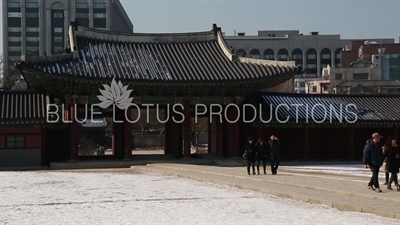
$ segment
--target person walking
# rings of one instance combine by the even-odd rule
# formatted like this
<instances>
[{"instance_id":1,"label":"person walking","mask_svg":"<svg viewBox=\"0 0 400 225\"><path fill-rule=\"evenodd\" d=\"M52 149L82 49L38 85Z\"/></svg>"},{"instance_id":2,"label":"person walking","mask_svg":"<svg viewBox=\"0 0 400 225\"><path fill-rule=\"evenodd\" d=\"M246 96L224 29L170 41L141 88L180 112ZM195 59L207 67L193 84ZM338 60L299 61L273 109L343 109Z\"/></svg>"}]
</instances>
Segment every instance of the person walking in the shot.
<instances>
[{"instance_id":1,"label":"person walking","mask_svg":"<svg viewBox=\"0 0 400 225\"><path fill-rule=\"evenodd\" d=\"M272 175L276 175L277 174L277 170L279 166L280 162L280 153L281 141L275 135L271 135L269 142L270 148L271 170Z\"/></svg>"},{"instance_id":2,"label":"person walking","mask_svg":"<svg viewBox=\"0 0 400 225\"><path fill-rule=\"evenodd\" d=\"M247 169L248 175L252 175L250 173L250 167L252 167L252 171L254 176L255 174L255 163L256 151L255 146L253 142L253 138L251 137L250 136L247 140L247 142L244 149L244 157L247 161Z\"/></svg>"},{"instance_id":3,"label":"person walking","mask_svg":"<svg viewBox=\"0 0 400 225\"><path fill-rule=\"evenodd\" d=\"M383 163L382 167L381 168L382 171L385 172L385 183L382 184L384 185L388 185L389 183L389 178L388 165L386 161L387 161L387 158L386 158ZM382 149L383 153L385 150L385 145Z\"/></svg>"},{"instance_id":4,"label":"person walking","mask_svg":"<svg viewBox=\"0 0 400 225\"><path fill-rule=\"evenodd\" d=\"M378 176L380 167L381 167L383 163L384 157L382 149L382 144L381 146L380 141L382 137L379 133L373 133L372 135L372 139L368 139L366 142L363 152L363 162L364 166L367 170L369 167L372 173L372 176L368 184L368 188L375 191L379 193L382 192L379 186Z\"/></svg>"},{"instance_id":5,"label":"person walking","mask_svg":"<svg viewBox=\"0 0 400 225\"><path fill-rule=\"evenodd\" d=\"M260 138L256 144L257 154L256 152L257 170L259 176L260 174L260 169L259 171L260 163L261 162L262 162L264 175L267 174L266 171L266 164L269 152L270 152L269 147L269 145L264 143L265 142L261 139Z\"/></svg>"},{"instance_id":6,"label":"person walking","mask_svg":"<svg viewBox=\"0 0 400 225\"><path fill-rule=\"evenodd\" d=\"M399 173L399 166L400 150L397 143L397 138L391 137L389 137L384 147L384 156L386 160L387 167L387 171L391 174L389 182L387 188L389 190L393 190L391 186L391 185L394 181L394 183L397 189L397 191L400 191L400 187L398 182L398 178L397 174Z\"/></svg>"}]
</instances>

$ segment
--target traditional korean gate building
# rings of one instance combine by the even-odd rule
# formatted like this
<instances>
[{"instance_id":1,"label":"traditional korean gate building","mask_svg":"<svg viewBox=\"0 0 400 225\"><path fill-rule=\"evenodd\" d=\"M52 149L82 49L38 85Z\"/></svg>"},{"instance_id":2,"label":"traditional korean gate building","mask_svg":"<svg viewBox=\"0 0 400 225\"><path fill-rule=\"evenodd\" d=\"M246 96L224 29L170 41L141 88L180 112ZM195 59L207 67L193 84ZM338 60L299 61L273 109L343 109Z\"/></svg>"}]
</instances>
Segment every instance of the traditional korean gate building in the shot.
<instances>
[{"instance_id":1,"label":"traditional korean gate building","mask_svg":"<svg viewBox=\"0 0 400 225\"><path fill-rule=\"evenodd\" d=\"M237 57L226 45L219 27L214 24L212 31L193 33L169 34L124 34L85 28L75 22L70 25L65 54L44 57L25 55L16 65L23 75L30 89L48 93L50 102L65 105L64 110L65 118L73 122L66 124L46 124L46 153L49 157L46 162L57 160L80 159L78 155L78 123L74 115L75 110L82 116L84 104L100 103L97 97L104 84L108 85L114 80L128 86L135 104L159 104L163 105L181 103L184 107L183 113L185 120L181 123L174 123L170 118L166 124L166 139L165 152L178 157L190 155L190 118L193 114L194 105L200 103L207 104L220 104L224 106L231 103L240 104L245 96L259 90L274 86L291 78L301 70L292 62L262 60ZM240 119L235 123L229 123L225 120L220 123L216 118L209 125L209 153L222 153L225 157L240 156ZM124 111L117 108L115 112L105 109L101 111L103 117L115 113L117 119L123 120L123 123L115 123L113 127L112 148L116 159L127 159L131 157L132 124L124 118ZM235 120L238 112L233 106L227 109L229 120ZM131 108L127 108L127 115L130 115Z\"/></svg>"}]
</instances>

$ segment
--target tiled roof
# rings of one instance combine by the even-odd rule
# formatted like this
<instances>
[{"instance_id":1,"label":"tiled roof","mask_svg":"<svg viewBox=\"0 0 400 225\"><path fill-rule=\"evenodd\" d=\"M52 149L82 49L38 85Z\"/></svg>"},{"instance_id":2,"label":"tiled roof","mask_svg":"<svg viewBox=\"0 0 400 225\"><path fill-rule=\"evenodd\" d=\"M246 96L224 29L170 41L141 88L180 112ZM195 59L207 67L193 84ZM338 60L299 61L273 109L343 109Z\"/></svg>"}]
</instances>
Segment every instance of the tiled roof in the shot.
<instances>
[{"instance_id":1,"label":"tiled roof","mask_svg":"<svg viewBox=\"0 0 400 225\"><path fill-rule=\"evenodd\" d=\"M92 120L89 118L87 119L82 123L81 124L82 127L89 128L102 128L107 127L107 123L105 119L106 118L98 119L94 119ZM81 122L81 119L80 120Z\"/></svg>"},{"instance_id":2,"label":"tiled roof","mask_svg":"<svg viewBox=\"0 0 400 225\"><path fill-rule=\"evenodd\" d=\"M173 34L142 34L138 33L130 34L115 33L70 25L69 37L70 52L59 55L43 57L33 56L25 56L25 60L16 64L20 70L29 69L59 76L88 79L105 79L109 80L114 77L124 81L144 81L148 83L183 82L189 83L220 82L242 82L248 80L268 79L274 76L294 74L302 69L295 66L295 62L273 61L242 58L235 55L227 48L220 29L214 24L213 30L208 32Z\"/></svg>"},{"instance_id":3,"label":"tiled roof","mask_svg":"<svg viewBox=\"0 0 400 225\"><path fill-rule=\"evenodd\" d=\"M277 118L281 121L285 121L288 117L290 122L296 122L296 117L298 123L319 123L366 123L371 122L400 123L400 97L393 95L329 95L321 94L317 95L313 94L287 94L259 92L258 94L253 96L256 103L262 103L263 118L267 121L272 118L275 123Z\"/></svg>"},{"instance_id":4,"label":"tiled roof","mask_svg":"<svg viewBox=\"0 0 400 225\"><path fill-rule=\"evenodd\" d=\"M41 93L37 93L29 91L0 91L0 124L15 123L42 123L46 121L46 113L48 100L46 95Z\"/></svg>"}]
</instances>

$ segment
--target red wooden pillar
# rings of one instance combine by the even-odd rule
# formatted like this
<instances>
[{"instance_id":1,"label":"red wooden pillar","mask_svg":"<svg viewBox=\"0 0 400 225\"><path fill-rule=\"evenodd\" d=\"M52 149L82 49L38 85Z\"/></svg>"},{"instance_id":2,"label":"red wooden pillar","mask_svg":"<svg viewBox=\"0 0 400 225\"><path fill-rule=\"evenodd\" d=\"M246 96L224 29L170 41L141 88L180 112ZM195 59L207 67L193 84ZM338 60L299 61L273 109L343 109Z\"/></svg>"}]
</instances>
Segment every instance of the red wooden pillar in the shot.
<instances>
[{"instance_id":1,"label":"red wooden pillar","mask_svg":"<svg viewBox=\"0 0 400 225\"><path fill-rule=\"evenodd\" d=\"M41 164L42 166L46 166L48 163L48 156L47 158L48 153L47 151L46 130L45 125L43 125L41 131Z\"/></svg>"},{"instance_id":2,"label":"red wooden pillar","mask_svg":"<svg viewBox=\"0 0 400 225\"><path fill-rule=\"evenodd\" d=\"M69 114L70 120L72 123L70 124L71 130L70 128L71 134L71 144L70 159L73 160L77 160L78 158L78 123L75 117L75 107L76 109L75 99L71 99L70 110Z\"/></svg>"},{"instance_id":3,"label":"red wooden pillar","mask_svg":"<svg viewBox=\"0 0 400 225\"><path fill-rule=\"evenodd\" d=\"M130 159L132 155L132 125L130 121L132 116L131 113L131 109L130 107L126 109L124 121L124 140L125 144L124 145L124 159Z\"/></svg>"},{"instance_id":4,"label":"red wooden pillar","mask_svg":"<svg viewBox=\"0 0 400 225\"><path fill-rule=\"evenodd\" d=\"M354 128L352 126L348 129L350 129L349 140L350 138L349 143L350 143L349 146L349 159L352 160L354 159Z\"/></svg>"},{"instance_id":5,"label":"red wooden pillar","mask_svg":"<svg viewBox=\"0 0 400 225\"><path fill-rule=\"evenodd\" d=\"M190 106L191 108L190 100L185 100L184 105L184 122L183 126L184 134L183 132L184 140L184 157L190 157L190 152L191 132L191 115L190 110L191 112Z\"/></svg>"},{"instance_id":6,"label":"red wooden pillar","mask_svg":"<svg viewBox=\"0 0 400 225\"><path fill-rule=\"evenodd\" d=\"M305 142L304 149L305 147L304 152L304 160L308 160L309 158L309 127L308 129L307 125L305 126L304 137Z\"/></svg>"}]
</instances>

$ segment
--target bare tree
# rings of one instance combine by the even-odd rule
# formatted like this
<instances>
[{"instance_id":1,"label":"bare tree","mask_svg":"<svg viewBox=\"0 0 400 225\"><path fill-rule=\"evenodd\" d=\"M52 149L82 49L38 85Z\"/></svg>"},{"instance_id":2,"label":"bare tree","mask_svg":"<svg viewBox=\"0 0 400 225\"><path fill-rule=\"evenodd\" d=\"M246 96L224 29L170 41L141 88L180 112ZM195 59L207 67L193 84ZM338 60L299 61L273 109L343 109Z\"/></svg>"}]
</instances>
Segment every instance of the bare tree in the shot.
<instances>
[{"instance_id":1,"label":"bare tree","mask_svg":"<svg viewBox=\"0 0 400 225\"><path fill-rule=\"evenodd\" d=\"M2 76L3 80L2 81L2 86L0 86L0 89L7 90L11 90L14 85L17 79L14 79L16 78L12 76L18 74L16 73L17 71L14 66L13 66L6 68L6 62L3 56L0 56L0 72Z\"/></svg>"}]
</instances>

